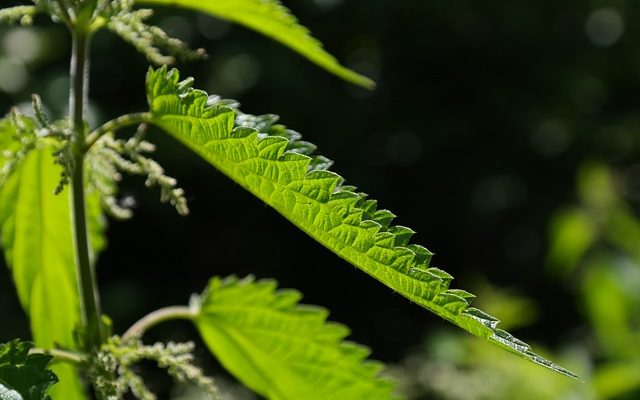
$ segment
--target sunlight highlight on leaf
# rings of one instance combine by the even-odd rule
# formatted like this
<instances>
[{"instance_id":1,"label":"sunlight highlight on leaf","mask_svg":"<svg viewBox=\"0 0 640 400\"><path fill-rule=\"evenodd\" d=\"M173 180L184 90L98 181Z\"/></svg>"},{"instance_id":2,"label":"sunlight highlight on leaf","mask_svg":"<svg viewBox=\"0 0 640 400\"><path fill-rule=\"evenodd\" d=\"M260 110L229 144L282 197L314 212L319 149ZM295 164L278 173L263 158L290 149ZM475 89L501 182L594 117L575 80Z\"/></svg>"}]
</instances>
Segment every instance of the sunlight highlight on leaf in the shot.
<instances>
[{"instance_id":1,"label":"sunlight highlight on leaf","mask_svg":"<svg viewBox=\"0 0 640 400\"><path fill-rule=\"evenodd\" d=\"M53 195L61 173L61 167L54 164L53 152L56 148L43 142L19 161L0 189L0 215L1 243L7 263L11 270L21 304L29 316L35 344L41 348L50 349L58 346L77 348L72 335L79 321L80 314L72 236L69 191L65 190L59 195ZM85 398L81 383L73 367L60 364L52 367L62 382L54 388L53 394L69 400L80 400ZM102 214L95 208L96 198L91 195L88 201L91 220L89 224L93 242L100 248L104 247ZM15 148L14 138L16 133L8 119L0 120L0 144L3 149ZM33 126L26 117L23 122L28 126ZM0 160L0 166L6 163Z\"/></svg>"},{"instance_id":2,"label":"sunlight highlight on leaf","mask_svg":"<svg viewBox=\"0 0 640 400\"><path fill-rule=\"evenodd\" d=\"M150 70L147 79L147 93L152 115L151 122L165 130L239 184L275 209L301 229L338 255L404 296L454 324L511 352L560 373L579 379L575 374L532 352L527 344L498 328L498 320L480 310L469 306L473 296L467 292L448 288L453 277L443 270L429 266L432 253L424 247L409 242L413 231L407 227L391 225L395 214L377 207L377 202L352 186L345 185L342 177L328 170L332 161L315 153L315 145L301 141L301 135L277 123L277 115L255 116L244 114L229 107L231 103L191 88L192 80L180 81L178 71L165 68Z\"/></svg>"},{"instance_id":3,"label":"sunlight highlight on leaf","mask_svg":"<svg viewBox=\"0 0 640 400\"><path fill-rule=\"evenodd\" d=\"M276 290L277 284L272 280L255 281L251 277L240 280L231 277L226 279L213 278L199 300L201 307L194 321L206 344L224 366L246 385L258 393L272 400L312 400L395 399L393 392L394 386L390 381L377 377L383 365L365 360L370 351L360 345L344 341L350 330L342 325L326 321L329 312L322 308L298 304L302 294L294 290Z\"/></svg>"},{"instance_id":4,"label":"sunlight highlight on leaf","mask_svg":"<svg viewBox=\"0 0 640 400\"><path fill-rule=\"evenodd\" d=\"M3 246L8 263L11 268L22 305L29 315L35 343L42 348L53 348L55 344L75 348L72 333L78 323L79 311L71 234L68 191L63 192L60 196L55 196L53 192L60 175L60 168L54 165L50 149L39 149L30 153L19 168L0 191L0 200L4 207L13 207L9 214L0 219L2 228ZM72 367L58 364L54 369L63 382L54 389L53 393L61 393L68 399L83 399L80 383Z\"/></svg>"}]
</instances>

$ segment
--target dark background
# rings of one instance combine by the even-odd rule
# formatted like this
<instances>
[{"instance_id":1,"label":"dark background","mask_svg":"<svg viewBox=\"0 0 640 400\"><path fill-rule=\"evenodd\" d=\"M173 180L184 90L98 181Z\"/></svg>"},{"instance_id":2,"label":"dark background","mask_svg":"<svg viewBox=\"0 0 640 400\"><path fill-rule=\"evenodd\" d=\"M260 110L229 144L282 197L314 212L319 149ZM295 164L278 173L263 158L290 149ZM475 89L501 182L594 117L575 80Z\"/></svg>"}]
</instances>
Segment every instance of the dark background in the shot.
<instances>
[{"instance_id":1,"label":"dark background","mask_svg":"<svg viewBox=\"0 0 640 400\"><path fill-rule=\"evenodd\" d=\"M510 287L538 301L541 312L534 326L513 333L553 348L571 339L583 324L570 287L546 277L544 265L549 220L557 209L573 202L576 169L584 160L597 159L620 168L633 167L639 151L640 63L638 21L640 5L626 1L527 1L499 2L406 0L402 1L305 0L285 3L339 61L375 79L379 86L373 93L344 83L279 44L246 29L187 12L161 11L154 20L169 32L209 51L208 61L178 65L184 76L193 75L199 88L241 101L245 113L279 113L282 122L318 146L321 153L335 160L334 170L399 216L396 222L418 231L414 239L436 253L432 264L456 276L454 286L471 290L486 278L498 287ZM159 191L145 189L141 178L126 178L120 193L136 198L135 218L125 222L110 221L109 248L100 257L98 269L104 311L113 318L115 331L120 333L143 314L165 305L186 303L191 293L201 291L210 276L234 274L276 278L282 286L303 291L306 302L330 308L332 319L350 325L353 339L371 347L375 358L395 363L430 330L446 323L409 302L323 248L248 193L157 130L149 137L160 146L156 157L187 192L192 215L182 219L168 206L158 204ZM148 63L133 49L106 30L95 37L92 50L91 95L95 119L101 122L122 113L145 110L144 79ZM65 29L40 18L35 32L44 43L37 58L23 62L23 71L31 80L17 90L0 92L0 107L5 112L11 104L28 101L30 92L40 92L53 114L62 115L66 102L65 81L70 47ZM0 312L3 317L0 341L27 334L27 321L18 306L7 269L0 270ZM160 337L181 337L192 334L188 326L172 324L153 332ZM1 60L12 58L5 27Z\"/></svg>"}]
</instances>

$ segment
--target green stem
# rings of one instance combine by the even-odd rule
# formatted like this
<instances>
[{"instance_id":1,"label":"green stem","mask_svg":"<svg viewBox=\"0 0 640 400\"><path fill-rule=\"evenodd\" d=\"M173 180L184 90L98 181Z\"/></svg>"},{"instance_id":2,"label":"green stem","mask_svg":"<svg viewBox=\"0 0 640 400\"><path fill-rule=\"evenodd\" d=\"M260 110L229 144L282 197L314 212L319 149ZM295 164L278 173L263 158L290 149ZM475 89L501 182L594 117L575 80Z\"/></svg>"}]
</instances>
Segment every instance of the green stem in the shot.
<instances>
[{"instance_id":1,"label":"green stem","mask_svg":"<svg viewBox=\"0 0 640 400\"><path fill-rule=\"evenodd\" d=\"M145 316L133 325L123 334L122 338L123 342L142 337L147 330L163 322L179 319L192 320L196 317L196 312L193 308L186 306L170 306L155 311Z\"/></svg>"},{"instance_id":2,"label":"green stem","mask_svg":"<svg viewBox=\"0 0 640 400\"><path fill-rule=\"evenodd\" d=\"M98 140L105 134L111 132L115 132L124 128L134 125L142 124L151 120L151 114L147 112L142 113L134 113L121 116L107 122L89 134L86 140L85 149L86 152Z\"/></svg>"},{"instance_id":3,"label":"green stem","mask_svg":"<svg viewBox=\"0 0 640 400\"><path fill-rule=\"evenodd\" d=\"M90 259L90 255L87 228L84 186L84 164L86 133L84 113L88 90L88 60L89 34L81 27L76 26L72 31L73 41L73 50L70 71L71 82L70 99L71 118L74 135L73 157L74 163L71 182L72 196L72 214L77 274L81 307L81 322L83 327L82 332L85 350L89 350L99 348L103 341L100 307L98 289L93 266Z\"/></svg>"},{"instance_id":4,"label":"green stem","mask_svg":"<svg viewBox=\"0 0 640 400\"><path fill-rule=\"evenodd\" d=\"M31 354L42 354L51 355L54 359L54 361L64 362L69 363L75 365L81 365L86 362L86 357L82 354L74 352L58 349L47 349L33 348L28 352Z\"/></svg>"}]
</instances>

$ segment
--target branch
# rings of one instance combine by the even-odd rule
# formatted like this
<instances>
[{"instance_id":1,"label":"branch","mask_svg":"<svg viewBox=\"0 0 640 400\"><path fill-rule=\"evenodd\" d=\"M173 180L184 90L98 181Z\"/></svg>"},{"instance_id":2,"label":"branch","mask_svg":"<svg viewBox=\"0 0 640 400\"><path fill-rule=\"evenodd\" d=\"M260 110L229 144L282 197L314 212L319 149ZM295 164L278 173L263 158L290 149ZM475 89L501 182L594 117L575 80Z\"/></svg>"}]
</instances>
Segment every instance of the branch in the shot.
<instances>
[{"instance_id":1,"label":"branch","mask_svg":"<svg viewBox=\"0 0 640 400\"><path fill-rule=\"evenodd\" d=\"M122 339L125 343L133 339L141 338L147 330L163 322L180 319L193 320L196 316L196 312L193 308L186 306L171 306L156 310L145 316L134 324L123 334Z\"/></svg>"},{"instance_id":2,"label":"branch","mask_svg":"<svg viewBox=\"0 0 640 400\"><path fill-rule=\"evenodd\" d=\"M105 134L117 131L130 126L144 123L150 121L151 117L150 113L133 113L131 114L127 114L114 119L107 122L90 133L86 140L85 151L86 151Z\"/></svg>"},{"instance_id":3,"label":"branch","mask_svg":"<svg viewBox=\"0 0 640 400\"><path fill-rule=\"evenodd\" d=\"M71 364L78 366L83 364L86 362L86 358L84 354L74 352L65 350L57 349L49 349L33 348L28 352L31 354L42 354L49 355L53 357L55 361L65 362Z\"/></svg>"}]
</instances>

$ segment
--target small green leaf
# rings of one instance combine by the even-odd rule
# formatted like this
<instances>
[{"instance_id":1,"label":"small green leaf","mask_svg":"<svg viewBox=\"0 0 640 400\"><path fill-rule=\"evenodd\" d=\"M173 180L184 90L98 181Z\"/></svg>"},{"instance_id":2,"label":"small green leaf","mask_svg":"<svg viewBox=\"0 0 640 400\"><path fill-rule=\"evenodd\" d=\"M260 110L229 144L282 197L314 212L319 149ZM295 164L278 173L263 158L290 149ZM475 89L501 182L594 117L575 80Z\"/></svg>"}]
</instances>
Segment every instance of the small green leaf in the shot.
<instances>
[{"instance_id":1,"label":"small green leaf","mask_svg":"<svg viewBox=\"0 0 640 400\"><path fill-rule=\"evenodd\" d=\"M0 344L0 400L42 400L49 399L47 393L50 387L56 383L58 379L54 373L46 368L51 358L50 356L41 354L28 354L33 345L28 342L22 342L18 340L13 341L5 344Z\"/></svg>"},{"instance_id":2,"label":"small green leaf","mask_svg":"<svg viewBox=\"0 0 640 400\"><path fill-rule=\"evenodd\" d=\"M529 346L497 327L499 320L477 309L469 307L472 297L469 293L448 289L453 277L441 269L430 267L432 253L420 245L407 244L413 231L408 228L392 225L393 214L387 210L379 211L376 203L352 186L346 186L340 176L327 170L331 164L330 160L312 153L304 154L298 153L300 134L275 123L274 116L252 116L225 106L226 102L180 83L178 70L167 71L166 67L156 71L150 70L147 80L147 94L151 110L151 122L164 129L225 174L276 210L309 235L347 261L409 299L450 322L515 354L563 374L576 378L574 374L532 352Z\"/></svg>"},{"instance_id":3,"label":"small green leaf","mask_svg":"<svg viewBox=\"0 0 640 400\"><path fill-rule=\"evenodd\" d=\"M299 24L296 18L277 0L137 0L136 3L145 3L188 8L237 23L263 34L283 44L302 55L319 66L347 81L372 90L376 86L372 80L340 65L334 57L323 49L322 44L310 35L309 30Z\"/></svg>"},{"instance_id":4,"label":"small green leaf","mask_svg":"<svg viewBox=\"0 0 640 400\"><path fill-rule=\"evenodd\" d=\"M291 290L276 290L276 282L271 280L254 281L252 277L241 280L232 277L227 279L213 278L200 299L201 305L195 323L208 347L226 368L246 385L261 395L273 400L317 400L394 399L392 383L377 376L382 368L381 364L365 360L369 353L365 347L342 340L350 333L347 327L326 321L328 313L325 309L297 304L301 297L299 292Z\"/></svg>"}]
</instances>

